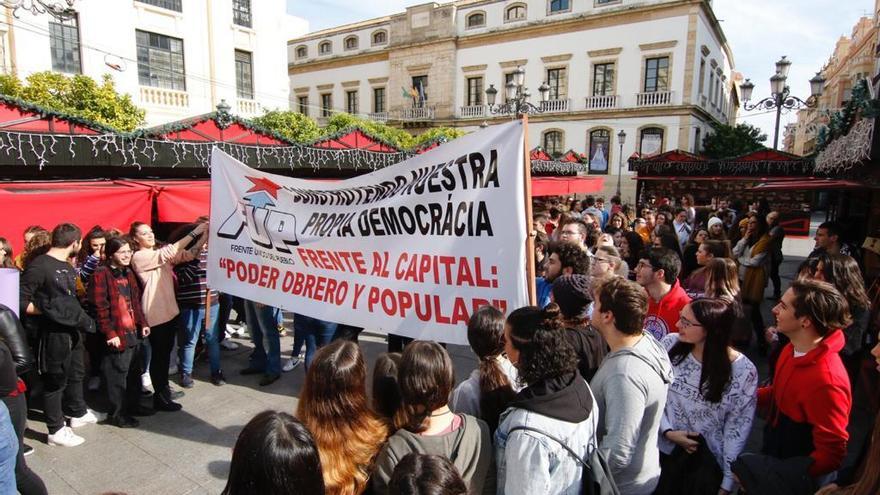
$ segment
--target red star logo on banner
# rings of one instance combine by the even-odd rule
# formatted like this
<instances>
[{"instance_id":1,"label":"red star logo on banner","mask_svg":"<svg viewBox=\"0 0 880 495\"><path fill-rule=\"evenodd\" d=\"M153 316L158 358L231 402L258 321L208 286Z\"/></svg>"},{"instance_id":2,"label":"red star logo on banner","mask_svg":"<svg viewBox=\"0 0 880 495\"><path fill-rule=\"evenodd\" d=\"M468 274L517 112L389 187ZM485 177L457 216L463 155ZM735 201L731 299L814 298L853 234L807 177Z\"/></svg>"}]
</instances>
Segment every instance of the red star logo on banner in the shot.
<instances>
[{"instance_id":1,"label":"red star logo on banner","mask_svg":"<svg viewBox=\"0 0 880 495\"><path fill-rule=\"evenodd\" d=\"M277 192L281 187L270 180L265 178L257 178L247 176L245 177L254 184L246 193L265 191L274 198L277 199Z\"/></svg>"}]
</instances>

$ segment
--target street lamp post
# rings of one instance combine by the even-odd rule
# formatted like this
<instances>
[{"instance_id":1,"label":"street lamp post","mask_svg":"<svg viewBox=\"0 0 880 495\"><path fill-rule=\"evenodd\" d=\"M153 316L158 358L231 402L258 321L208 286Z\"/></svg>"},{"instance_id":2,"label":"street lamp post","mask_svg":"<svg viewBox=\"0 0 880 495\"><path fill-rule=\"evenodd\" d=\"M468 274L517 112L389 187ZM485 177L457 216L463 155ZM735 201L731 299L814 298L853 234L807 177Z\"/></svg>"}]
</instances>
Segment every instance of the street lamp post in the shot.
<instances>
[{"instance_id":1,"label":"street lamp post","mask_svg":"<svg viewBox=\"0 0 880 495\"><path fill-rule=\"evenodd\" d=\"M819 98L822 94L825 81L820 72L810 79L811 96L804 100L790 94L790 89L786 82L791 63L785 55L776 63L776 72L770 79L771 95L753 104L748 104L755 85L748 79L740 86L744 110L749 111L757 109L776 110L774 140L773 148L778 150L778 143L780 119L783 109L789 110L803 108L816 108Z\"/></svg>"},{"instance_id":2,"label":"street lamp post","mask_svg":"<svg viewBox=\"0 0 880 495\"><path fill-rule=\"evenodd\" d=\"M543 103L547 101L550 88L546 83L542 83L538 90L540 94L541 101L541 105L537 106L528 101L531 95L526 87L524 87L525 69L519 65L513 74L513 80L509 82L505 85L505 90L506 102L495 104L498 91L492 83L485 91L487 97L488 109L491 114L510 114L515 117L519 117L527 114L544 113Z\"/></svg>"},{"instance_id":3,"label":"street lamp post","mask_svg":"<svg viewBox=\"0 0 880 495\"><path fill-rule=\"evenodd\" d=\"M621 195L621 188L623 148L626 138L626 133L621 129L617 135L619 144L619 161L617 183L616 194L620 199Z\"/></svg>"},{"instance_id":4,"label":"street lamp post","mask_svg":"<svg viewBox=\"0 0 880 495\"><path fill-rule=\"evenodd\" d=\"M29 11L32 15L39 15L47 13L56 19L62 21L73 17L77 12L72 8L76 0L0 0L0 6L5 7L11 10L14 17L19 19L19 10Z\"/></svg>"}]
</instances>

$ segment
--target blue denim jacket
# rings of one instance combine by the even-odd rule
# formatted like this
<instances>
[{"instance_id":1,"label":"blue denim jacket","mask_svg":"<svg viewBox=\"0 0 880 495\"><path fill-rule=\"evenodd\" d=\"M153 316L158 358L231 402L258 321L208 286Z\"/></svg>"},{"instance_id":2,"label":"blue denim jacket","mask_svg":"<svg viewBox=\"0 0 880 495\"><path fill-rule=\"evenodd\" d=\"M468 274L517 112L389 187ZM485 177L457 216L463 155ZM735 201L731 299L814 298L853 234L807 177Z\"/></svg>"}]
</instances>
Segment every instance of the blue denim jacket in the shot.
<instances>
[{"instance_id":1,"label":"blue denim jacket","mask_svg":"<svg viewBox=\"0 0 880 495\"><path fill-rule=\"evenodd\" d=\"M495 433L495 456L498 473L497 484L497 495L522 495L545 494L579 495L581 491L583 468L560 444L536 432L519 430L508 436L510 430L520 425L535 428L566 442L568 447L580 454L585 460L597 444L595 439L598 416L598 408L594 400L592 411L587 419L579 423L571 423L519 408L509 408L501 416L499 426Z\"/></svg>"}]
</instances>

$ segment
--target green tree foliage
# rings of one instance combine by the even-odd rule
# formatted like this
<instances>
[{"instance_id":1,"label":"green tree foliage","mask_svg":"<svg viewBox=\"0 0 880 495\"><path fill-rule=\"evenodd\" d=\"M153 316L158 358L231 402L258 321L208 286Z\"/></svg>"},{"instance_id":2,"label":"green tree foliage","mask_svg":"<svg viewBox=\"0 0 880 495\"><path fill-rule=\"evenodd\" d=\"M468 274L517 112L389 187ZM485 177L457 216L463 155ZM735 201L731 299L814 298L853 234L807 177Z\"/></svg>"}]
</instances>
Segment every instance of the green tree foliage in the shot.
<instances>
[{"instance_id":1,"label":"green tree foliage","mask_svg":"<svg viewBox=\"0 0 880 495\"><path fill-rule=\"evenodd\" d=\"M52 110L68 114L125 132L132 131L144 123L145 111L136 106L129 95L118 93L111 76L105 73L100 84L88 76L81 75L67 76L56 72L46 71L32 74L23 82L13 75L0 75L0 93Z\"/></svg>"},{"instance_id":2,"label":"green tree foliage","mask_svg":"<svg viewBox=\"0 0 880 495\"><path fill-rule=\"evenodd\" d=\"M274 131L288 139L297 142L309 142L318 138L322 133L316 122L312 119L304 114L287 110L272 110L259 117L252 119L254 123L264 128Z\"/></svg>"},{"instance_id":3,"label":"green tree foliage","mask_svg":"<svg viewBox=\"0 0 880 495\"><path fill-rule=\"evenodd\" d=\"M713 132L705 137L703 141L703 152L706 157L716 159L737 156L765 148L763 142L767 140L767 135L761 133L760 129L747 123L741 123L734 126L723 124L714 126Z\"/></svg>"},{"instance_id":4,"label":"green tree foliage","mask_svg":"<svg viewBox=\"0 0 880 495\"><path fill-rule=\"evenodd\" d=\"M459 129L447 127L440 127L438 128L433 128L419 135L414 138L414 146L417 147L441 138L445 139L447 142L462 136L466 133Z\"/></svg>"},{"instance_id":5,"label":"green tree foliage","mask_svg":"<svg viewBox=\"0 0 880 495\"><path fill-rule=\"evenodd\" d=\"M323 129L323 135L334 135L348 128L354 127L358 127L372 135L385 141L401 149L408 149L412 147L414 140L413 136L404 130L392 127L386 124L365 119L345 113L336 113L328 120L327 124Z\"/></svg>"}]
</instances>

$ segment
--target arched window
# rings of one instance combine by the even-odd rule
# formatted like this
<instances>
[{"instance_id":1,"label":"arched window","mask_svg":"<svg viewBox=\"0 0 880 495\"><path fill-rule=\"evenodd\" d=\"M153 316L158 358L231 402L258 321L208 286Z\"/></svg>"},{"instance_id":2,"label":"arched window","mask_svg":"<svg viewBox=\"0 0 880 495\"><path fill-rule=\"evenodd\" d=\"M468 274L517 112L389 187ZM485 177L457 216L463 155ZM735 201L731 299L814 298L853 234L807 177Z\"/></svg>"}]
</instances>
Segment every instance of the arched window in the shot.
<instances>
[{"instance_id":1,"label":"arched window","mask_svg":"<svg viewBox=\"0 0 880 495\"><path fill-rule=\"evenodd\" d=\"M332 53L332 45L330 41L323 41L325 42L321 42L318 46L319 55L326 55Z\"/></svg>"},{"instance_id":2,"label":"arched window","mask_svg":"<svg viewBox=\"0 0 880 495\"><path fill-rule=\"evenodd\" d=\"M562 131L558 130L551 130L544 133L542 141L544 150L554 158L562 155L564 148L564 135Z\"/></svg>"},{"instance_id":3,"label":"arched window","mask_svg":"<svg viewBox=\"0 0 880 495\"><path fill-rule=\"evenodd\" d=\"M308 53L307 47L305 45L301 45L296 48L295 55L297 59L302 59L307 57Z\"/></svg>"},{"instance_id":4,"label":"arched window","mask_svg":"<svg viewBox=\"0 0 880 495\"><path fill-rule=\"evenodd\" d=\"M652 156L663 152L663 147L664 129L657 127L649 127L641 130L640 133L639 154L643 156Z\"/></svg>"},{"instance_id":5,"label":"arched window","mask_svg":"<svg viewBox=\"0 0 880 495\"><path fill-rule=\"evenodd\" d=\"M486 20L485 13L481 12L476 12L467 16L466 21L466 25L467 29L481 27L485 26Z\"/></svg>"},{"instance_id":6,"label":"arched window","mask_svg":"<svg viewBox=\"0 0 880 495\"><path fill-rule=\"evenodd\" d=\"M386 31L378 31L373 33L372 38L372 45L382 45L387 43L387 35Z\"/></svg>"},{"instance_id":7,"label":"arched window","mask_svg":"<svg viewBox=\"0 0 880 495\"><path fill-rule=\"evenodd\" d=\"M589 173L594 174L608 174L609 169L610 149L610 141L611 135L608 129L598 129L590 132L588 145Z\"/></svg>"},{"instance_id":8,"label":"arched window","mask_svg":"<svg viewBox=\"0 0 880 495\"><path fill-rule=\"evenodd\" d=\"M525 20L526 16L527 8L525 4L515 4L508 7L505 11L505 21L514 21Z\"/></svg>"},{"instance_id":9,"label":"arched window","mask_svg":"<svg viewBox=\"0 0 880 495\"><path fill-rule=\"evenodd\" d=\"M358 38L355 36L350 36L344 39L344 49L347 50L354 50L358 48Z\"/></svg>"}]
</instances>

